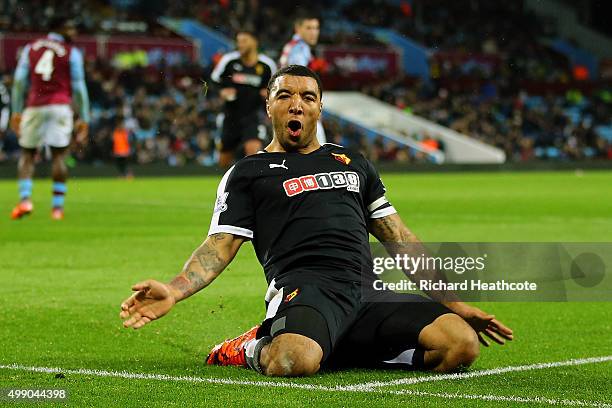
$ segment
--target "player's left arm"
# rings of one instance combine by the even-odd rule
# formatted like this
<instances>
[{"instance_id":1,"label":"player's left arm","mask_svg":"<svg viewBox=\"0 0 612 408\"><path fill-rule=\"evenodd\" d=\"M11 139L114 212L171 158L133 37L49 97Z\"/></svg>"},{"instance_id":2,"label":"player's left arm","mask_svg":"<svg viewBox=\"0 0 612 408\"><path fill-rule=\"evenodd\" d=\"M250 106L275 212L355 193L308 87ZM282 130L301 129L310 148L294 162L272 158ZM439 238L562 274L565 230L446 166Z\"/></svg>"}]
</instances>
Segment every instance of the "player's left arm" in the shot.
<instances>
[{"instance_id":1,"label":"player's left arm","mask_svg":"<svg viewBox=\"0 0 612 408\"><path fill-rule=\"evenodd\" d=\"M87 137L90 120L90 104L85 80L84 63L82 52L78 48L73 47L69 58L70 66L71 83L72 93L78 108L79 120L75 126L77 139L79 142L83 142Z\"/></svg>"},{"instance_id":2,"label":"player's left arm","mask_svg":"<svg viewBox=\"0 0 612 408\"><path fill-rule=\"evenodd\" d=\"M391 256L415 253L416 248L422 247L421 241L416 236L403 222L398 214L396 212L377 218L371 218L369 226L370 231L385 247ZM480 309L458 300L449 301L442 299L441 303L460 316L477 332L480 342L486 346L490 345L483 335L500 344L504 344L505 340L512 340L513 336L513 331L498 320L492 315L485 312ZM430 274L436 274L436 271L423 271L425 275ZM410 275L411 279L415 279L415 275ZM447 298L447 293L443 295ZM428 276L419 276L422 278Z\"/></svg>"}]
</instances>

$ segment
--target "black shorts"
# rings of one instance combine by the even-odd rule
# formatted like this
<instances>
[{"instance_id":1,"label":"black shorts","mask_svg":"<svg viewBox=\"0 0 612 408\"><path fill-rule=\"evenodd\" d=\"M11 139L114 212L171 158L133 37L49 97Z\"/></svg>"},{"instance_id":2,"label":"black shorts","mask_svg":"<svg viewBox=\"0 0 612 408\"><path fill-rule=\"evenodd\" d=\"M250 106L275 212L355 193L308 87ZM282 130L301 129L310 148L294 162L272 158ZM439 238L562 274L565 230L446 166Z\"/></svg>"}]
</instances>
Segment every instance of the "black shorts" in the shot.
<instances>
[{"instance_id":1,"label":"black shorts","mask_svg":"<svg viewBox=\"0 0 612 408\"><path fill-rule=\"evenodd\" d=\"M248 140L257 139L264 141L267 135L267 131L265 126L261 121L257 114L253 114L244 116L230 115L226 115L223 122L223 126L221 136L221 142L220 151L233 151L243 143Z\"/></svg>"},{"instance_id":2,"label":"black shorts","mask_svg":"<svg viewBox=\"0 0 612 408\"><path fill-rule=\"evenodd\" d=\"M441 315L452 312L443 305L417 295L397 295L407 297L395 302L362 302L359 283L326 283L315 285L311 283L286 283L277 284L278 294L269 298L266 317L256 337L277 336L284 333L293 333L303 335L316 341L323 350L323 362L329 367L369 367L378 366L383 361L392 359L405 350L416 347L421 330Z\"/></svg>"}]
</instances>

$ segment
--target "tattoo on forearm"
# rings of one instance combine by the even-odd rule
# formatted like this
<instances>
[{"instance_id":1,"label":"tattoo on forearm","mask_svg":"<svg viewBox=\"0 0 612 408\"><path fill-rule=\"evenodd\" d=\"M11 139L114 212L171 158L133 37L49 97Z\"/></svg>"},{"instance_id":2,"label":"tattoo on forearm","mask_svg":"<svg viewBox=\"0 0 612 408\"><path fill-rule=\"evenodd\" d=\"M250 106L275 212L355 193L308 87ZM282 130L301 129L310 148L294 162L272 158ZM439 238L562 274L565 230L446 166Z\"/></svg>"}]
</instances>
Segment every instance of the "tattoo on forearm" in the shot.
<instances>
[{"instance_id":1,"label":"tattoo on forearm","mask_svg":"<svg viewBox=\"0 0 612 408\"><path fill-rule=\"evenodd\" d=\"M406 242L418 242L418 238L413 234L401 223L396 222L395 217L392 215L372 220L371 225L371 232L383 243L387 242L396 244Z\"/></svg>"},{"instance_id":2,"label":"tattoo on forearm","mask_svg":"<svg viewBox=\"0 0 612 408\"><path fill-rule=\"evenodd\" d=\"M224 240L229 239L229 235L224 233L220 233L211 236L209 240L205 241L203 245L196 249L180 274L171 281L170 285L180 291L183 297L187 297L195 293L210 284L219 273L220 274L230 260L224 259L218 246Z\"/></svg>"}]
</instances>

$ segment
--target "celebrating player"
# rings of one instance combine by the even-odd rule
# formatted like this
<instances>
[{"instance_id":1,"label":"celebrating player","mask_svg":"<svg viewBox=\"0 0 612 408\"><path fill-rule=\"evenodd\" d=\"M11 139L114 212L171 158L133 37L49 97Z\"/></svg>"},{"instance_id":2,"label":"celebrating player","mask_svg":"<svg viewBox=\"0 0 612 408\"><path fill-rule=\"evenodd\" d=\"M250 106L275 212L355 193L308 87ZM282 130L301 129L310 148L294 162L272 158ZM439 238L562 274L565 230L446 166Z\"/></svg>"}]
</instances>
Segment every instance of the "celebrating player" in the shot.
<instances>
[{"instance_id":1,"label":"celebrating player","mask_svg":"<svg viewBox=\"0 0 612 408\"><path fill-rule=\"evenodd\" d=\"M266 295L267 311L264 322L238 337L215 346L207 358L209 364L245 366L267 375L294 376L315 374L323 363L370 367L391 366L447 372L472 363L479 354L479 339L486 344L485 335L500 343L512 338L512 331L492 316L476 308L460 302L440 304L419 296L411 302L363 302L361 298L362 280L372 274L372 258L369 246L369 232L382 242L402 244L417 241L385 197L385 189L373 165L363 157L337 145L320 145L315 136L316 124L322 109L320 80L314 72L304 66L290 65L271 77L266 108L273 125L274 137L264 152L244 158L226 172L220 183L208 237L194 252L180 273L168 285L151 279L134 285L134 294L122 303L120 315L125 326L137 329L169 312L174 305L209 285L230 263L244 241L251 239L269 285Z\"/></svg>"},{"instance_id":2,"label":"celebrating player","mask_svg":"<svg viewBox=\"0 0 612 408\"><path fill-rule=\"evenodd\" d=\"M236 36L237 51L226 54L221 58L211 75L212 80L221 85L221 97L226 101L225 107L220 149L219 165L224 168L229 167L234 160L235 151L242 143L245 155L253 155L262 149L262 141L266 136L266 129L264 124L260 122L259 115L263 113L264 102L266 97L266 86L271 76L276 70L276 64L268 57L257 52L258 42L255 34L250 31L239 31Z\"/></svg>"},{"instance_id":3,"label":"celebrating player","mask_svg":"<svg viewBox=\"0 0 612 408\"><path fill-rule=\"evenodd\" d=\"M70 43L76 32L68 19L57 17L50 24L51 32L44 38L38 39L26 45L19 59L15 73L12 94L12 109L11 126L19 136L19 141L22 151L18 165L18 180L20 201L11 214L12 219L18 219L32 212L33 208L31 200L36 149L44 145L50 146L52 154L52 177L53 181L52 218L60 221L64 216L64 201L67 190L66 183L68 172L64 161L73 131L73 113L71 105L74 96L79 108L79 120L76 124L76 137L79 142L83 142L87 136L89 119L89 101L85 83L83 57L80 51ZM27 89L26 109L22 112Z\"/></svg>"}]
</instances>

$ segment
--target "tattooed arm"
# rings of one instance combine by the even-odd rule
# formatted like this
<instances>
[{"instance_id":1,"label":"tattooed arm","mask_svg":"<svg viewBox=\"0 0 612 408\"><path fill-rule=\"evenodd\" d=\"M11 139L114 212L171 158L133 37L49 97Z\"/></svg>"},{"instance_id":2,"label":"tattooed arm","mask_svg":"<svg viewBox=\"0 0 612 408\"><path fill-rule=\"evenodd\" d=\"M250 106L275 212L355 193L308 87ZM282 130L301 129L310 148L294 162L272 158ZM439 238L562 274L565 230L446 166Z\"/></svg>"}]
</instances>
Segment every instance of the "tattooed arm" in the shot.
<instances>
[{"instance_id":1,"label":"tattooed arm","mask_svg":"<svg viewBox=\"0 0 612 408\"><path fill-rule=\"evenodd\" d=\"M225 233L218 233L210 236L195 250L183 268L182 272L173 279L169 284L172 294L177 302L186 298L197 292L210 284L225 268L233 259L245 238Z\"/></svg>"},{"instance_id":2,"label":"tattooed arm","mask_svg":"<svg viewBox=\"0 0 612 408\"><path fill-rule=\"evenodd\" d=\"M120 316L124 321L123 326L138 329L146 324L167 314L176 303L192 295L210 284L225 268L233 259L241 245L246 239L242 237L224 233L218 233L210 236L195 250L184 266L182 271L168 284L153 280L148 280L135 284L131 289L136 292L122 303Z\"/></svg>"},{"instance_id":3,"label":"tattooed arm","mask_svg":"<svg viewBox=\"0 0 612 408\"><path fill-rule=\"evenodd\" d=\"M411 232L403 222L397 213L380 218L372 219L370 221L370 231L381 243L387 247L387 244L419 243L420 242L416 236Z\"/></svg>"},{"instance_id":4,"label":"tattooed arm","mask_svg":"<svg viewBox=\"0 0 612 408\"><path fill-rule=\"evenodd\" d=\"M504 344L506 340L513 340L513 331L493 316L476 307L467 304L459 300L457 296L451 291L426 291L427 295L441 303L460 316L475 330L480 342L487 347L490 339L499 344ZM420 256L428 253L417 237L405 226L398 214L393 214L380 218L372 219L370 223L370 231L385 247L391 256L399 255ZM416 273L407 275L415 282L422 280L446 280L443 275L434 269L420 268Z\"/></svg>"},{"instance_id":5,"label":"tattooed arm","mask_svg":"<svg viewBox=\"0 0 612 408\"><path fill-rule=\"evenodd\" d=\"M403 257L405 255L416 258L421 257L424 253L427 257L428 251L418 238L413 234L403 222L398 214L396 213L387 216L370 220L370 231L381 243L392 257L399 255ZM405 271L411 280L419 284L420 281L446 281L445 277L438 271L434 268L419 267L417 270ZM459 306L450 302L457 303L458 299L451 291L425 291L424 292L433 299L446 305L452 309Z\"/></svg>"}]
</instances>

